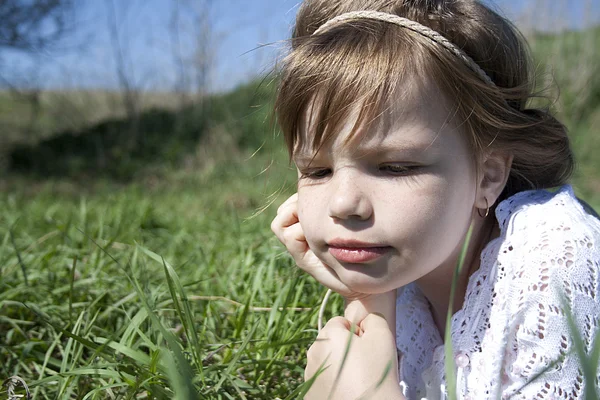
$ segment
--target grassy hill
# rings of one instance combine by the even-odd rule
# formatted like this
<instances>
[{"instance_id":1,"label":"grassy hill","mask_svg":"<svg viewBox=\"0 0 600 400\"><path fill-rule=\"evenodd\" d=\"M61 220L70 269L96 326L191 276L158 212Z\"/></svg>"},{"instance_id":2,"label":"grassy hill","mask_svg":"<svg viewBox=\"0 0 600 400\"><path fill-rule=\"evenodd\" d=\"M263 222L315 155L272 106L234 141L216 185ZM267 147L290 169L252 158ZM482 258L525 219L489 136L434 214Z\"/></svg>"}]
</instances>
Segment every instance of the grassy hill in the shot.
<instances>
[{"instance_id":1,"label":"grassy hill","mask_svg":"<svg viewBox=\"0 0 600 400\"><path fill-rule=\"evenodd\" d=\"M80 90L52 91L42 91L38 93L31 91L17 94L6 91L0 91L0 124L3 130L3 142L8 143L28 143L35 142L64 131L79 131L108 119L126 118L126 114L122 94L116 91L90 90ZM149 92L139 94L139 107L140 111L156 108L171 110L175 110L183 100L180 96L174 93Z\"/></svg>"},{"instance_id":2,"label":"grassy hill","mask_svg":"<svg viewBox=\"0 0 600 400\"><path fill-rule=\"evenodd\" d=\"M208 146L217 150L227 146L234 153L241 148L248 150L259 148L268 136L264 134L269 128L269 106L272 96L272 87L255 82L240 87L231 93L209 96L178 109L152 108L143 109L132 117L114 115L110 118L75 129L69 129L41 135L36 139L21 143L17 141L7 145L5 151L9 172L17 173L39 179L52 176L80 179L105 178L128 181L144 170L158 166L181 167L182 162Z\"/></svg>"}]
</instances>

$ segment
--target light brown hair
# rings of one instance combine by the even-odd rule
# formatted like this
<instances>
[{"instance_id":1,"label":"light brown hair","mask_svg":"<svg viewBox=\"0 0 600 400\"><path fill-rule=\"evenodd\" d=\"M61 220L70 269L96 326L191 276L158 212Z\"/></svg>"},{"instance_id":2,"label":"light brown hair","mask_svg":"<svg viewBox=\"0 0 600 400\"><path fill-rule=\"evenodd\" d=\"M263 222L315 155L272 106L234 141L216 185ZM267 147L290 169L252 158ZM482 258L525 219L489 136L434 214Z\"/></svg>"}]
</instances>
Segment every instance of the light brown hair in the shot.
<instances>
[{"instance_id":1,"label":"light brown hair","mask_svg":"<svg viewBox=\"0 0 600 400\"><path fill-rule=\"evenodd\" d=\"M478 1L470 0L305 0L299 10L291 41L291 51L283 61L275 108L277 119L282 130L291 156L302 141L301 130L308 112L315 123L310 133L314 152L336 135L358 105L361 109L352 134L360 127L376 122L385 110L401 100L396 89L410 81L432 79L452 105L454 121L464 129L476 161L488 148L508 152L514 156L510 177L501 199L523 190L554 187L567 182L575 165L565 127L545 109L528 108L529 101L534 95L531 62L526 41L510 22ZM312 35L324 23L343 13L363 10L386 12L410 19L435 30L464 51L489 75L496 86L486 83L453 54L431 40L409 30L386 22L363 19L339 24L321 33Z\"/></svg>"}]
</instances>

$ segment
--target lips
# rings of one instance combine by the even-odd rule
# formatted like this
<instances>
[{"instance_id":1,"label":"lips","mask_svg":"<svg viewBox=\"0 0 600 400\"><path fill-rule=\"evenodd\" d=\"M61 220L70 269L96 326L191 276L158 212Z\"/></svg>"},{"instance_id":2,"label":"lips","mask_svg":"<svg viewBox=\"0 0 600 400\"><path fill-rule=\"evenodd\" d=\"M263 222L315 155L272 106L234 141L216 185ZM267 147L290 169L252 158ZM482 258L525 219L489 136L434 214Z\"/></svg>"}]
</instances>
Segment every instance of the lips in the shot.
<instances>
[{"instance_id":1,"label":"lips","mask_svg":"<svg viewBox=\"0 0 600 400\"><path fill-rule=\"evenodd\" d=\"M369 243L351 240L334 239L336 240L328 242L328 250L330 254L340 262L351 263L367 263L376 260L391 250L391 247L380 244Z\"/></svg>"}]
</instances>

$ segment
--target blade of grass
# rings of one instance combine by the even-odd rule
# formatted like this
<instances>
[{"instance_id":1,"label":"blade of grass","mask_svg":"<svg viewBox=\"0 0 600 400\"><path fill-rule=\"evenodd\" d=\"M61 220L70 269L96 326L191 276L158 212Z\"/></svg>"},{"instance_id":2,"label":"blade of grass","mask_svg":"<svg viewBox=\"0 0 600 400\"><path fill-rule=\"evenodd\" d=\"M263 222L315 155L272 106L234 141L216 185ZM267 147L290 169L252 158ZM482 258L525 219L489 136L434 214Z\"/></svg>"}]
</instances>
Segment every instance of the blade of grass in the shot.
<instances>
[{"instance_id":1,"label":"blade of grass","mask_svg":"<svg viewBox=\"0 0 600 400\"><path fill-rule=\"evenodd\" d=\"M464 266L466 256L471 239L473 229L473 225L471 224L464 240L458 262L453 275L452 283L449 301L449 306L446 321L444 340L445 348L445 368L446 386L448 393L449 400L453 400L457 398L456 388L456 374L454 362L454 356L452 340L452 328L451 330L452 320L453 306L456 288L460 274Z\"/></svg>"},{"instance_id":2,"label":"blade of grass","mask_svg":"<svg viewBox=\"0 0 600 400\"><path fill-rule=\"evenodd\" d=\"M172 355L166 357L172 357L174 364L177 368L169 368L170 373L169 377L172 384L178 400L194 400L199 398L198 392L193 384L193 380L194 374L191 367L183 354L177 340L173 334L165 328L151 308L138 281L132 278L132 282L141 300L143 305L146 309L154 327L159 331L167 342Z\"/></svg>"},{"instance_id":3,"label":"blade of grass","mask_svg":"<svg viewBox=\"0 0 600 400\"><path fill-rule=\"evenodd\" d=\"M243 352L248 345L250 341L253 337L260 323L255 323L250 331L244 339L233 358L230 361L227 367L223 372L221 377L215 387L210 390L213 392L218 393L219 390L229 374L232 372L237 365L237 363Z\"/></svg>"},{"instance_id":4,"label":"blade of grass","mask_svg":"<svg viewBox=\"0 0 600 400\"><path fill-rule=\"evenodd\" d=\"M598 394L595 386L597 365L593 365L590 358L588 357L585 344L576 322L568 300L564 292L560 291L559 295L562 307L564 309L574 346L575 351L580 361L585 381L585 399L598 399Z\"/></svg>"},{"instance_id":5,"label":"blade of grass","mask_svg":"<svg viewBox=\"0 0 600 400\"><path fill-rule=\"evenodd\" d=\"M69 325L72 325L72 321L73 301L73 287L75 279L75 274L77 262L77 256L75 256L73 260L70 277L69 288Z\"/></svg>"},{"instance_id":6,"label":"blade of grass","mask_svg":"<svg viewBox=\"0 0 600 400\"><path fill-rule=\"evenodd\" d=\"M321 365L314 375L306 381L290 394L285 400L299 399L303 399L310 389L318 377L326 370L331 366L325 366L326 362L327 362L328 358L326 358Z\"/></svg>"},{"instance_id":7,"label":"blade of grass","mask_svg":"<svg viewBox=\"0 0 600 400\"><path fill-rule=\"evenodd\" d=\"M342 359L339 371L338 371L335 379L329 394L328 397L329 399L333 395L341 377L342 371L345 366L353 338L355 334L356 327L353 323L348 333L348 338Z\"/></svg>"},{"instance_id":8,"label":"blade of grass","mask_svg":"<svg viewBox=\"0 0 600 400\"><path fill-rule=\"evenodd\" d=\"M394 365L394 360L390 360L386 365L383 372L382 376L378 382L372 387L367 389L357 400L368 400L369 398L373 398L373 395L376 394L377 390L381 387L389 373L391 372Z\"/></svg>"},{"instance_id":9,"label":"blade of grass","mask_svg":"<svg viewBox=\"0 0 600 400\"><path fill-rule=\"evenodd\" d=\"M202 368L202 360L200 343L197 332L194 326L194 316L190 306L189 300L180 281L178 276L172 266L155 253L143 247L139 246L142 251L156 261L161 263L163 266L169 289L180 320L184 327L187 337L190 342L195 363L199 367L201 379L203 379ZM180 306L179 301L183 304Z\"/></svg>"},{"instance_id":10,"label":"blade of grass","mask_svg":"<svg viewBox=\"0 0 600 400\"><path fill-rule=\"evenodd\" d=\"M17 256L18 262L22 272L24 280L25 286L29 287L27 272L27 268L21 256L21 254L16 243L13 232L13 228L12 226L9 230L9 236L14 249Z\"/></svg>"}]
</instances>

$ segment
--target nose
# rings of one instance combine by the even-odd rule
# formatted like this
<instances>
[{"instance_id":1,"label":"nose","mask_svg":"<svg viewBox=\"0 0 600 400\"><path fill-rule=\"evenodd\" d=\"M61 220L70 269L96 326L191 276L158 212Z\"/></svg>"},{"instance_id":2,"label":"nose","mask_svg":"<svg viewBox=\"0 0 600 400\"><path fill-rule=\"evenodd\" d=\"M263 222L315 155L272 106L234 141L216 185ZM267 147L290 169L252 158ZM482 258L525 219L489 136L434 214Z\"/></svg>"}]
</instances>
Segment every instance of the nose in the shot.
<instances>
[{"instance_id":1,"label":"nose","mask_svg":"<svg viewBox=\"0 0 600 400\"><path fill-rule=\"evenodd\" d=\"M360 220L366 220L370 219L373 213L372 203L367 192L367 188L361 187L361 183L357 178L356 174L350 171L339 171L333 178L333 185L328 206L328 213L331 218L341 220L353 219Z\"/></svg>"}]
</instances>

